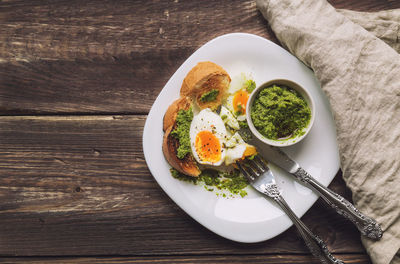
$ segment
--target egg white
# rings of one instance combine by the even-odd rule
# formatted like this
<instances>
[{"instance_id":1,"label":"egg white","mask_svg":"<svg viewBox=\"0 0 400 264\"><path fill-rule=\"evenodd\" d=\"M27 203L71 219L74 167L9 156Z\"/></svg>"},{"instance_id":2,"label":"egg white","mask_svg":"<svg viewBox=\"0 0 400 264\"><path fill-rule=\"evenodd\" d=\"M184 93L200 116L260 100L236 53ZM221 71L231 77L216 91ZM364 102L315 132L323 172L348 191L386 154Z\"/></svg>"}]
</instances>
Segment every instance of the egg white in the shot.
<instances>
[{"instance_id":1,"label":"egg white","mask_svg":"<svg viewBox=\"0 0 400 264\"><path fill-rule=\"evenodd\" d=\"M242 73L239 75L237 75L232 78L230 85L228 89L228 94L234 94L245 86L247 81L252 78L249 77L251 76L246 76L246 74Z\"/></svg>"},{"instance_id":2,"label":"egg white","mask_svg":"<svg viewBox=\"0 0 400 264\"><path fill-rule=\"evenodd\" d=\"M211 109L208 108L201 110L198 114L193 117L190 128L190 133L189 131L190 136L191 148L193 155L196 161L201 164L205 164L215 166L220 166L225 159L226 151L224 147L227 136L227 132L224 123L219 115L211 111ZM202 131L209 131L213 133L219 141L221 151L221 155L220 160L215 162L205 161L200 158L198 152L197 154L195 143L197 134Z\"/></svg>"},{"instance_id":3,"label":"egg white","mask_svg":"<svg viewBox=\"0 0 400 264\"><path fill-rule=\"evenodd\" d=\"M246 119L246 114L237 115L233 106L233 100L236 93L242 89L245 89L248 80L252 80L252 77L243 73L241 74L233 77L229 87L228 90L228 96L225 101L224 105L235 117L238 121L245 121Z\"/></svg>"},{"instance_id":4,"label":"egg white","mask_svg":"<svg viewBox=\"0 0 400 264\"><path fill-rule=\"evenodd\" d=\"M237 160L242 158L247 147L247 144L245 143L241 143L243 144L239 144L232 148L227 149L226 154L225 161L225 165L229 165L235 163L236 161Z\"/></svg>"},{"instance_id":5,"label":"egg white","mask_svg":"<svg viewBox=\"0 0 400 264\"><path fill-rule=\"evenodd\" d=\"M239 124L237 120L232 113L232 112L225 107L223 106L221 106L220 116L225 124L231 128L237 130L241 129L240 128Z\"/></svg>"}]
</instances>

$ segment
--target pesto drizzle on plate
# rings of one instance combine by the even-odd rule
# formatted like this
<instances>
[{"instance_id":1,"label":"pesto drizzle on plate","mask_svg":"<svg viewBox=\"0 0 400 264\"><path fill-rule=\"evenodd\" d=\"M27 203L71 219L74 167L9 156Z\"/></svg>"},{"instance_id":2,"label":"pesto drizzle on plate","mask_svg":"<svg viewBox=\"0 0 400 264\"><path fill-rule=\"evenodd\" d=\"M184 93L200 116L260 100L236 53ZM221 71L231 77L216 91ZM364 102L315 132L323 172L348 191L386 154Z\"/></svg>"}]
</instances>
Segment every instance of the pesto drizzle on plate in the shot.
<instances>
[{"instance_id":1,"label":"pesto drizzle on plate","mask_svg":"<svg viewBox=\"0 0 400 264\"><path fill-rule=\"evenodd\" d=\"M231 172L221 172L211 169L203 170L199 177L193 177L185 175L179 172L175 169L171 167L170 172L173 177L179 180L184 181L198 185L203 185L206 190L211 191L216 191L218 196L228 197L226 196L234 197L235 195L239 195L242 197L246 196L247 194L246 190L243 190L248 186L247 180L238 170L234 170Z\"/></svg>"}]
</instances>

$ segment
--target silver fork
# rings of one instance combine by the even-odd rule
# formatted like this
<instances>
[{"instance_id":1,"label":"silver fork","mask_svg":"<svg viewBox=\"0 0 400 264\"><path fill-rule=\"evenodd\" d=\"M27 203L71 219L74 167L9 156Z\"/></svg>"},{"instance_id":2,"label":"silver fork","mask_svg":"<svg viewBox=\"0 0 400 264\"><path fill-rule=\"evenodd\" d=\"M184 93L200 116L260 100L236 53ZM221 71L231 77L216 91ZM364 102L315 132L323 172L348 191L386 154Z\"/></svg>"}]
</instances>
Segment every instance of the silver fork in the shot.
<instances>
[{"instance_id":1,"label":"silver fork","mask_svg":"<svg viewBox=\"0 0 400 264\"><path fill-rule=\"evenodd\" d=\"M318 236L314 235L310 229L297 217L283 198L281 194L281 191L276 184L274 176L267 165L266 161L257 155L252 160L246 159L238 161L236 163L242 173L248 180L249 184L259 192L273 199L289 217L297 228L305 243L313 255L321 261L321 263L328 264L344 264L344 262L333 257L326 245Z\"/></svg>"}]
</instances>

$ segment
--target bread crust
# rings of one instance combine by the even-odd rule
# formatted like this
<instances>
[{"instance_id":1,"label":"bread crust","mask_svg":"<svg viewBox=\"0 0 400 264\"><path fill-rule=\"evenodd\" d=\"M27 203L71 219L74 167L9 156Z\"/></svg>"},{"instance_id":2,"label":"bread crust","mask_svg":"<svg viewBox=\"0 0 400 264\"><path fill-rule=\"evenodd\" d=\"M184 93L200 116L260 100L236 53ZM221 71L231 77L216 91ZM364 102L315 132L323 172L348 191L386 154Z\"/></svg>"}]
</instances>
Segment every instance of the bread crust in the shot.
<instances>
[{"instance_id":1,"label":"bread crust","mask_svg":"<svg viewBox=\"0 0 400 264\"><path fill-rule=\"evenodd\" d=\"M164 136L162 149L165 157L170 165L177 170L182 173L189 176L198 177L201 172L196 163L192 155L186 155L182 160L177 157L177 150L179 143L177 139L170 135L171 132L174 128L174 126L169 126L165 132Z\"/></svg>"},{"instance_id":2,"label":"bread crust","mask_svg":"<svg viewBox=\"0 0 400 264\"><path fill-rule=\"evenodd\" d=\"M179 110L184 109L182 110L187 110L192 104L192 100L188 97L180 97L180 98L174 101L168 108L164 116L163 121L163 131L166 131L167 129L175 124L176 118Z\"/></svg>"},{"instance_id":3,"label":"bread crust","mask_svg":"<svg viewBox=\"0 0 400 264\"><path fill-rule=\"evenodd\" d=\"M199 176L201 172L197 165L197 164L192 155L187 155L182 159L177 158L177 150L179 146L179 141L170 134L176 127L176 120L179 110L185 110L189 109L192 105L192 100L188 97L181 97L173 102L168 108L164 116L163 121L163 129L165 133L164 136L162 149L165 157L170 165L177 170L183 174L195 177Z\"/></svg>"},{"instance_id":4,"label":"bread crust","mask_svg":"<svg viewBox=\"0 0 400 264\"><path fill-rule=\"evenodd\" d=\"M193 68L188 73L183 81L180 92L181 96L187 96L193 98L201 109L207 108L215 109L221 104L223 99L225 98L226 92L229 86L231 79L228 73L220 66L214 63L209 61L200 62ZM219 92L217 96L216 100L209 102L202 102L200 99L203 94L212 90L216 88Z\"/></svg>"}]
</instances>

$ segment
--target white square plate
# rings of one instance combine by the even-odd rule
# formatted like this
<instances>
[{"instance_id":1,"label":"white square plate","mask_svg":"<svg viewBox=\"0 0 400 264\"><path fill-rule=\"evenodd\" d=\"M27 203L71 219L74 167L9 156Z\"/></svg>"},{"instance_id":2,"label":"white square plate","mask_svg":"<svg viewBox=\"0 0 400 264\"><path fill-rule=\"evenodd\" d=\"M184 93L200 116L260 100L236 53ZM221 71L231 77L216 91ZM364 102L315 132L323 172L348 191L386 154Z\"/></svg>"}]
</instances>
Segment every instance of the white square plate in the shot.
<instances>
[{"instance_id":1,"label":"white square plate","mask_svg":"<svg viewBox=\"0 0 400 264\"><path fill-rule=\"evenodd\" d=\"M219 197L215 193L206 191L203 187L180 181L173 178L170 174L170 167L162 154L162 144L163 138L162 123L164 114L169 105L179 97L179 91L184 78L191 68L201 61L211 61L220 65L233 77L242 73L250 74L258 85L268 80L281 78L293 80L307 89L315 101L316 113L314 124L310 132L303 141L291 147L284 148L284 151L323 184L328 185L336 174L339 168L339 157L336 136L335 124L331 113L329 104L312 71L294 56L279 46L266 39L255 35L242 33L233 33L218 37L210 41L197 50L184 62L170 79L160 93L153 105L146 121L143 134L143 147L145 159L152 174L158 183L174 202L198 222L215 233L231 240L250 243L267 240L281 233L291 226L291 221L274 203L253 190L247 186L248 195L243 198L229 198ZM271 164L271 169L276 176L277 184L282 188L284 197L295 213L300 217L310 208L317 199L317 195L297 182L290 175Z\"/></svg>"}]
</instances>

